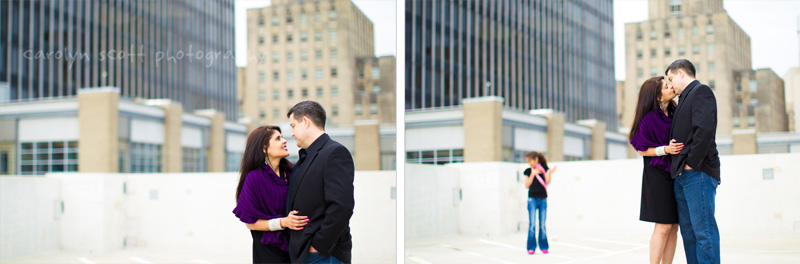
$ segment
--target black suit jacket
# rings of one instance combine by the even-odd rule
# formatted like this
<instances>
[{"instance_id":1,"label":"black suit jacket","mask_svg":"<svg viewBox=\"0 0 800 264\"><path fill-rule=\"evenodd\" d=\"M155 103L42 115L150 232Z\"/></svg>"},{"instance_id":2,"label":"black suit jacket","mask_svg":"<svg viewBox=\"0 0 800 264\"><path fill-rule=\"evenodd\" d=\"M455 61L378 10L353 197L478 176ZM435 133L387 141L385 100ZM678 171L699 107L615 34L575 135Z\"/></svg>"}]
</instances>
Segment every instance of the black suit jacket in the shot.
<instances>
[{"instance_id":1,"label":"black suit jacket","mask_svg":"<svg viewBox=\"0 0 800 264\"><path fill-rule=\"evenodd\" d=\"M717 108L715 96L709 87L696 80L688 85L680 95L678 105L674 113L670 133L670 138L675 139L680 143L684 143L684 147L678 155L672 155L671 174L673 179L681 175L684 170L684 166L688 164L693 170L699 170L720 181L720 162L715 139L717 123Z\"/></svg>"},{"instance_id":2,"label":"black suit jacket","mask_svg":"<svg viewBox=\"0 0 800 264\"><path fill-rule=\"evenodd\" d=\"M292 210L297 210L299 215L309 216L309 222L302 231L288 230L290 249L289 254L293 263L299 262L307 257L311 246L325 256L333 256L346 263L350 263L352 244L349 223L354 207L354 164L350 152L341 144L331 139L327 134L323 134L306 149L300 152L301 157L292 174L287 200L287 213Z\"/></svg>"}]
</instances>

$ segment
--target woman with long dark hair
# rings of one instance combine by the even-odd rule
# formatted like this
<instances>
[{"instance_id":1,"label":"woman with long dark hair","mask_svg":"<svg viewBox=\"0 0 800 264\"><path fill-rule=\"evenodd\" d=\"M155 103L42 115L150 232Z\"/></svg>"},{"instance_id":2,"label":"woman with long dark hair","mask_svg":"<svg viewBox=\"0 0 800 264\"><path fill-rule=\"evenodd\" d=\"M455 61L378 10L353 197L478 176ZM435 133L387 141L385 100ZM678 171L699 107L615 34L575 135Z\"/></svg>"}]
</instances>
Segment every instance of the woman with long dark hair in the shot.
<instances>
[{"instance_id":1,"label":"woman with long dark hair","mask_svg":"<svg viewBox=\"0 0 800 264\"><path fill-rule=\"evenodd\" d=\"M282 230L289 228L293 230L301 230L308 222L307 217L298 215L297 211L290 212L288 216L282 217L285 211L288 187L288 182L293 166L286 158L289 154L286 145L286 140L282 137L280 128L276 126L260 126L250 133L241 162L240 177L236 193L237 206L232 212L250 229L253 240L253 263L290 263L288 237Z\"/></svg>"},{"instance_id":2,"label":"woman with long dark hair","mask_svg":"<svg viewBox=\"0 0 800 264\"><path fill-rule=\"evenodd\" d=\"M671 118L676 106L673 100L676 94L670 84L661 75L647 80L641 86L632 127L629 136L630 143L643 158L644 163L640 212L640 221L655 222L654 230L650 242L650 263L672 263L676 248L678 225L678 216L677 205L673 190L673 180L670 175L670 155L678 154L683 147L683 143L677 143L669 138L670 128L672 122Z\"/></svg>"}]
</instances>

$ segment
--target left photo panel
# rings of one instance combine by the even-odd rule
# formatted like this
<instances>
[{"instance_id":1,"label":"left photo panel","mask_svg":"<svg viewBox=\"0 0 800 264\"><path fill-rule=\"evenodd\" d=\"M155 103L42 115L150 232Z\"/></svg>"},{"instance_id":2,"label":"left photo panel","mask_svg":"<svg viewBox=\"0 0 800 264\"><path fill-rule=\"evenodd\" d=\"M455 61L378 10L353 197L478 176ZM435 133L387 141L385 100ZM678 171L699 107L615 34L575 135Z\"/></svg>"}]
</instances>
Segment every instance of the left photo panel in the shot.
<instances>
[{"instance_id":1,"label":"left photo panel","mask_svg":"<svg viewBox=\"0 0 800 264\"><path fill-rule=\"evenodd\" d=\"M396 1L392 0L287 0L258 1L236 0L68 0L60 1L0 0L0 246L0 263L396 263L397 235Z\"/></svg>"}]
</instances>

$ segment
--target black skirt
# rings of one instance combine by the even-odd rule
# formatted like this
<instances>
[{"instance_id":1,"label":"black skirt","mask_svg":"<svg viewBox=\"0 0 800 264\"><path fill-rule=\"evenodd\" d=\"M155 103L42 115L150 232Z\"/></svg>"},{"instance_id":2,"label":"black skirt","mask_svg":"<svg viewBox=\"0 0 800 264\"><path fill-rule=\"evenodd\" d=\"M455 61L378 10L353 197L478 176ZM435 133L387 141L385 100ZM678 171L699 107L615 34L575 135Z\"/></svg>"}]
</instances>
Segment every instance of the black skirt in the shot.
<instances>
[{"instance_id":1,"label":"black skirt","mask_svg":"<svg viewBox=\"0 0 800 264\"><path fill-rule=\"evenodd\" d=\"M671 177L669 172L663 170L650 165L651 157L644 157L644 164L642 184L641 204L640 211L640 220L643 221L667 224L673 224L678 223L677 203L674 194L674 181Z\"/></svg>"},{"instance_id":2,"label":"black skirt","mask_svg":"<svg viewBox=\"0 0 800 264\"><path fill-rule=\"evenodd\" d=\"M253 263L270 263L268 264L277 263L291 263L291 261L288 252L284 251L279 248L270 245L262 244L260 241L263 235L264 231L259 231L251 230L251 234L253 238Z\"/></svg>"}]
</instances>

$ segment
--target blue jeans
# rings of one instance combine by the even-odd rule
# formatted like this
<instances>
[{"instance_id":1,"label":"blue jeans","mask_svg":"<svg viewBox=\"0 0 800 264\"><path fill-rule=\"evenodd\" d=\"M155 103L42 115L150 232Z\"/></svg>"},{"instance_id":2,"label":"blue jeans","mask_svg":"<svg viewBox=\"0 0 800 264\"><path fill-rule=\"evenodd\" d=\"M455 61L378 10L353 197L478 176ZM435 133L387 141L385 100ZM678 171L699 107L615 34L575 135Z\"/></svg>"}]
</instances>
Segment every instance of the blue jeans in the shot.
<instances>
[{"instance_id":1,"label":"blue jeans","mask_svg":"<svg viewBox=\"0 0 800 264\"><path fill-rule=\"evenodd\" d=\"M325 257L325 256L319 253L309 253L309 254L305 259L301 261L301 263L306 264L316 263L337 264L343 264L343 262L332 256L328 257Z\"/></svg>"},{"instance_id":2,"label":"blue jeans","mask_svg":"<svg viewBox=\"0 0 800 264\"><path fill-rule=\"evenodd\" d=\"M702 171L694 170L686 170L674 180L674 191L677 203L680 229L688 264L709 263L720 263L720 239L718 227L715 218L715 197L718 181Z\"/></svg>"},{"instance_id":3,"label":"blue jeans","mask_svg":"<svg viewBox=\"0 0 800 264\"><path fill-rule=\"evenodd\" d=\"M536 212L538 211L539 230L538 245L541 250L548 250L549 248L546 232L545 222L546 220L547 202L547 198L536 198L528 197L527 206L529 213L529 223L527 245L527 250L535 250L537 246L537 241L535 235Z\"/></svg>"}]
</instances>

